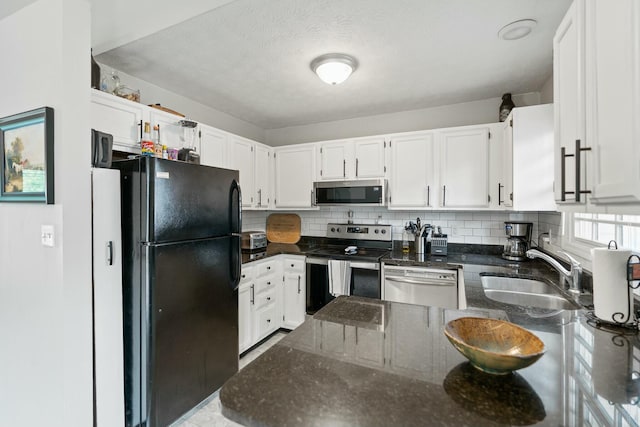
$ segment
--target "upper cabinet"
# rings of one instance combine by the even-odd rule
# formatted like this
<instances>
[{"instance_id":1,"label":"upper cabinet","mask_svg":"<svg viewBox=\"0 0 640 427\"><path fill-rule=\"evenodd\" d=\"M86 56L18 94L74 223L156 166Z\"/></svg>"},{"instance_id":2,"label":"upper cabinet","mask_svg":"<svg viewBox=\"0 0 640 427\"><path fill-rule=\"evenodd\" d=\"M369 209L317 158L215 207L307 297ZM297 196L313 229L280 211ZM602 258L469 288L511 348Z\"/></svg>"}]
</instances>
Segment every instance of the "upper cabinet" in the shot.
<instances>
[{"instance_id":1,"label":"upper cabinet","mask_svg":"<svg viewBox=\"0 0 640 427\"><path fill-rule=\"evenodd\" d=\"M201 164L209 166L224 168L228 168L228 134L225 132L207 125L199 124L198 134L200 145Z\"/></svg>"},{"instance_id":2,"label":"upper cabinet","mask_svg":"<svg viewBox=\"0 0 640 427\"><path fill-rule=\"evenodd\" d=\"M586 139L592 149L591 157L592 161L591 203L609 205L640 202L640 2L636 0L618 0L611 2L588 0L586 4L586 87L587 91L586 118Z\"/></svg>"},{"instance_id":3,"label":"upper cabinet","mask_svg":"<svg viewBox=\"0 0 640 427\"><path fill-rule=\"evenodd\" d=\"M315 175L315 144L300 144L282 147L279 147L274 150L275 162L275 208L311 208L315 203L313 191L313 183Z\"/></svg>"},{"instance_id":4,"label":"upper cabinet","mask_svg":"<svg viewBox=\"0 0 640 427\"><path fill-rule=\"evenodd\" d=\"M149 108L149 119L152 129L156 126L158 126L160 138L160 143L168 147L177 148L190 147L199 152L199 148L197 142L197 127L183 127L180 122L183 117L153 108Z\"/></svg>"},{"instance_id":5,"label":"upper cabinet","mask_svg":"<svg viewBox=\"0 0 640 427\"><path fill-rule=\"evenodd\" d=\"M254 207L257 209L268 209L271 205L272 196L271 191L271 177L273 149L265 145L256 143L255 150L255 170Z\"/></svg>"},{"instance_id":6,"label":"upper cabinet","mask_svg":"<svg viewBox=\"0 0 640 427\"><path fill-rule=\"evenodd\" d=\"M143 121L147 118L146 111L147 107L141 104L133 102L96 90L92 90L91 97L91 107L90 116L91 126L93 129L109 133L113 135L114 150L136 153L140 153L140 142L142 135L142 130Z\"/></svg>"},{"instance_id":7,"label":"upper cabinet","mask_svg":"<svg viewBox=\"0 0 640 427\"><path fill-rule=\"evenodd\" d=\"M439 182L440 200L440 208L487 208L491 207L489 168L490 154L490 147L489 143L490 131L488 126L456 128L437 131L436 136L439 142L440 150L440 178Z\"/></svg>"},{"instance_id":8,"label":"upper cabinet","mask_svg":"<svg viewBox=\"0 0 640 427\"><path fill-rule=\"evenodd\" d=\"M640 89L640 2L633 0L621 0L614 2L604 2L593 0L575 0L554 36L554 85L556 160L556 200L562 205L588 202L605 206L613 206L640 202Z\"/></svg>"},{"instance_id":9,"label":"upper cabinet","mask_svg":"<svg viewBox=\"0 0 640 427\"><path fill-rule=\"evenodd\" d=\"M360 138L353 140L334 141L317 143L317 153L319 161L318 180L333 180L383 178L385 174L385 151L386 143L383 136L375 137Z\"/></svg>"},{"instance_id":10,"label":"upper cabinet","mask_svg":"<svg viewBox=\"0 0 640 427\"><path fill-rule=\"evenodd\" d=\"M229 139L229 168L234 169L239 171L240 184L243 196L242 203L243 208L251 208L254 203L254 176L255 168L254 148L255 142L232 134Z\"/></svg>"},{"instance_id":11,"label":"upper cabinet","mask_svg":"<svg viewBox=\"0 0 640 427\"><path fill-rule=\"evenodd\" d=\"M502 178L499 182L499 205L509 207L519 211L555 211L557 207L554 198L554 148L553 125L553 104L540 105L514 108L510 115L503 124L502 158L503 162L502 172Z\"/></svg>"},{"instance_id":12,"label":"upper cabinet","mask_svg":"<svg viewBox=\"0 0 640 427\"><path fill-rule=\"evenodd\" d=\"M436 152L433 132L420 132L416 133L393 136L390 139L390 153L389 198L389 208L432 208L438 204L438 190L436 182Z\"/></svg>"}]
</instances>

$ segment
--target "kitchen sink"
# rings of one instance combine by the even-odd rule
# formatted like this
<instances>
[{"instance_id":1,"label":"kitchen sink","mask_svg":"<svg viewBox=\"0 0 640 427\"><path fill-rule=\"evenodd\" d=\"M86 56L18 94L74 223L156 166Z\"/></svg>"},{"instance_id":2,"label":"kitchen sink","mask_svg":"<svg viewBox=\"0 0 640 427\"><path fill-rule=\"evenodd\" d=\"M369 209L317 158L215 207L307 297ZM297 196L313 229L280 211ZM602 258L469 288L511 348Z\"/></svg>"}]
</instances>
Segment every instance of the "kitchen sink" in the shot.
<instances>
[{"instance_id":1,"label":"kitchen sink","mask_svg":"<svg viewBox=\"0 0 640 427\"><path fill-rule=\"evenodd\" d=\"M581 306L562 294L558 288L546 282L529 278L491 275L485 275L481 274L481 281L485 295L490 299L499 302L509 304L542 309L555 310L579 310Z\"/></svg>"}]
</instances>

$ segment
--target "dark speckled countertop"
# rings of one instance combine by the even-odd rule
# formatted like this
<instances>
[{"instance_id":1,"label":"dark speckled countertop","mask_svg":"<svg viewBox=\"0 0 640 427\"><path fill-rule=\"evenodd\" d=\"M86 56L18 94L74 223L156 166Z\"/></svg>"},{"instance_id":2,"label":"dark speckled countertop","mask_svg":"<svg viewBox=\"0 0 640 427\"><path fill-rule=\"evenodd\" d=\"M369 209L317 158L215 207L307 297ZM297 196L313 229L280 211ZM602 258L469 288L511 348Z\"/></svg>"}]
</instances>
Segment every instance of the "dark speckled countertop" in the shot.
<instances>
[{"instance_id":1,"label":"dark speckled countertop","mask_svg":"<svg viewBox=\"0 0 640 427\"><path fill-rule=\"evenodd\" d=\"M576 426L589 425L640 426L640 338L635 331L594 326L588 319L586 310L541 310L495 302L484 295L480 281L481 273L533 276L558 284L559 274L542 262L533 261L518 263L508 262L489 254L452 254L445 260L393 259L393 254L385 262L440 266L463 265L468 310L451 310L352 297L338 297L234 376L223 386L220 396L224 416L248 426L477 426L523 425ZM450 345L442 331L447 321L464 316L492 317L511 321L529 329L545 342L546 354L532 366L505 376L495 376L476 370ZM589 296L585 295L580 302L590 304ZM285 253L301 253L288 249Z\"/></svg>"}]
</instances>

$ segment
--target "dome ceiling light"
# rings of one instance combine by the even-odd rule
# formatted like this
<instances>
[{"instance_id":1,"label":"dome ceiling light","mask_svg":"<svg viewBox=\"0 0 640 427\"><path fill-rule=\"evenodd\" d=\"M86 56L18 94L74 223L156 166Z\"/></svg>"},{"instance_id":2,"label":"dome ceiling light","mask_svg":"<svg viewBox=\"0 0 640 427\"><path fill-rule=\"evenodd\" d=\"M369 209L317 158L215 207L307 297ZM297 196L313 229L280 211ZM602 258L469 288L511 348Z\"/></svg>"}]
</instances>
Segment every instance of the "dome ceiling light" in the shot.
<instances>
[{"instance_id":1,"label":"dome ceiling light","mask_svg":"<svg viewBox=\"0 0 640 427\"><path fill-rule=\"evenodd\" d=\"M498 37L504 40L515 40L523 38L529 34L537 25L537 21L532 19L522 19L524 20L519 20L506 25L498 31Z\"/></svg>"},{"instance_id":2,"label":"dome ceiling light","mask_svg":"<svg viewBox=\"0 0 640 427\"><path fill-rule=\"evenodd\" d=\"M328 84L335 85L344 82L356 69L358 65L356 59L349 55L338 53L330 53L315 58L310 64L311 69L317 74L320 79Z\"/></svg>"}]
</instances>

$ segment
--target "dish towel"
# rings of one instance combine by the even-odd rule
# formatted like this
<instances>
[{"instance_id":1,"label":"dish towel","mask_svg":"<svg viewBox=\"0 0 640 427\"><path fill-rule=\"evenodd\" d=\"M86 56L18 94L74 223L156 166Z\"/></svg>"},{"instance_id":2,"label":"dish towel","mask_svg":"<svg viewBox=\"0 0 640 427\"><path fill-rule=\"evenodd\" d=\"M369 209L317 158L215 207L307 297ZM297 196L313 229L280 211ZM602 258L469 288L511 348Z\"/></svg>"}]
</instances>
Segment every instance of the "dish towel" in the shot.
<instances>
[{"instance_id":1,"label":"dish towel","mask_svg":"<svg viewBox=\"0 0 640 427\"><path fill-rule=\"evenodd\" d=\"M328 260L329 291L333 296L350 295L350 289L351 269L348 261L334 260Z\"/></svg>"}]
</instances>

